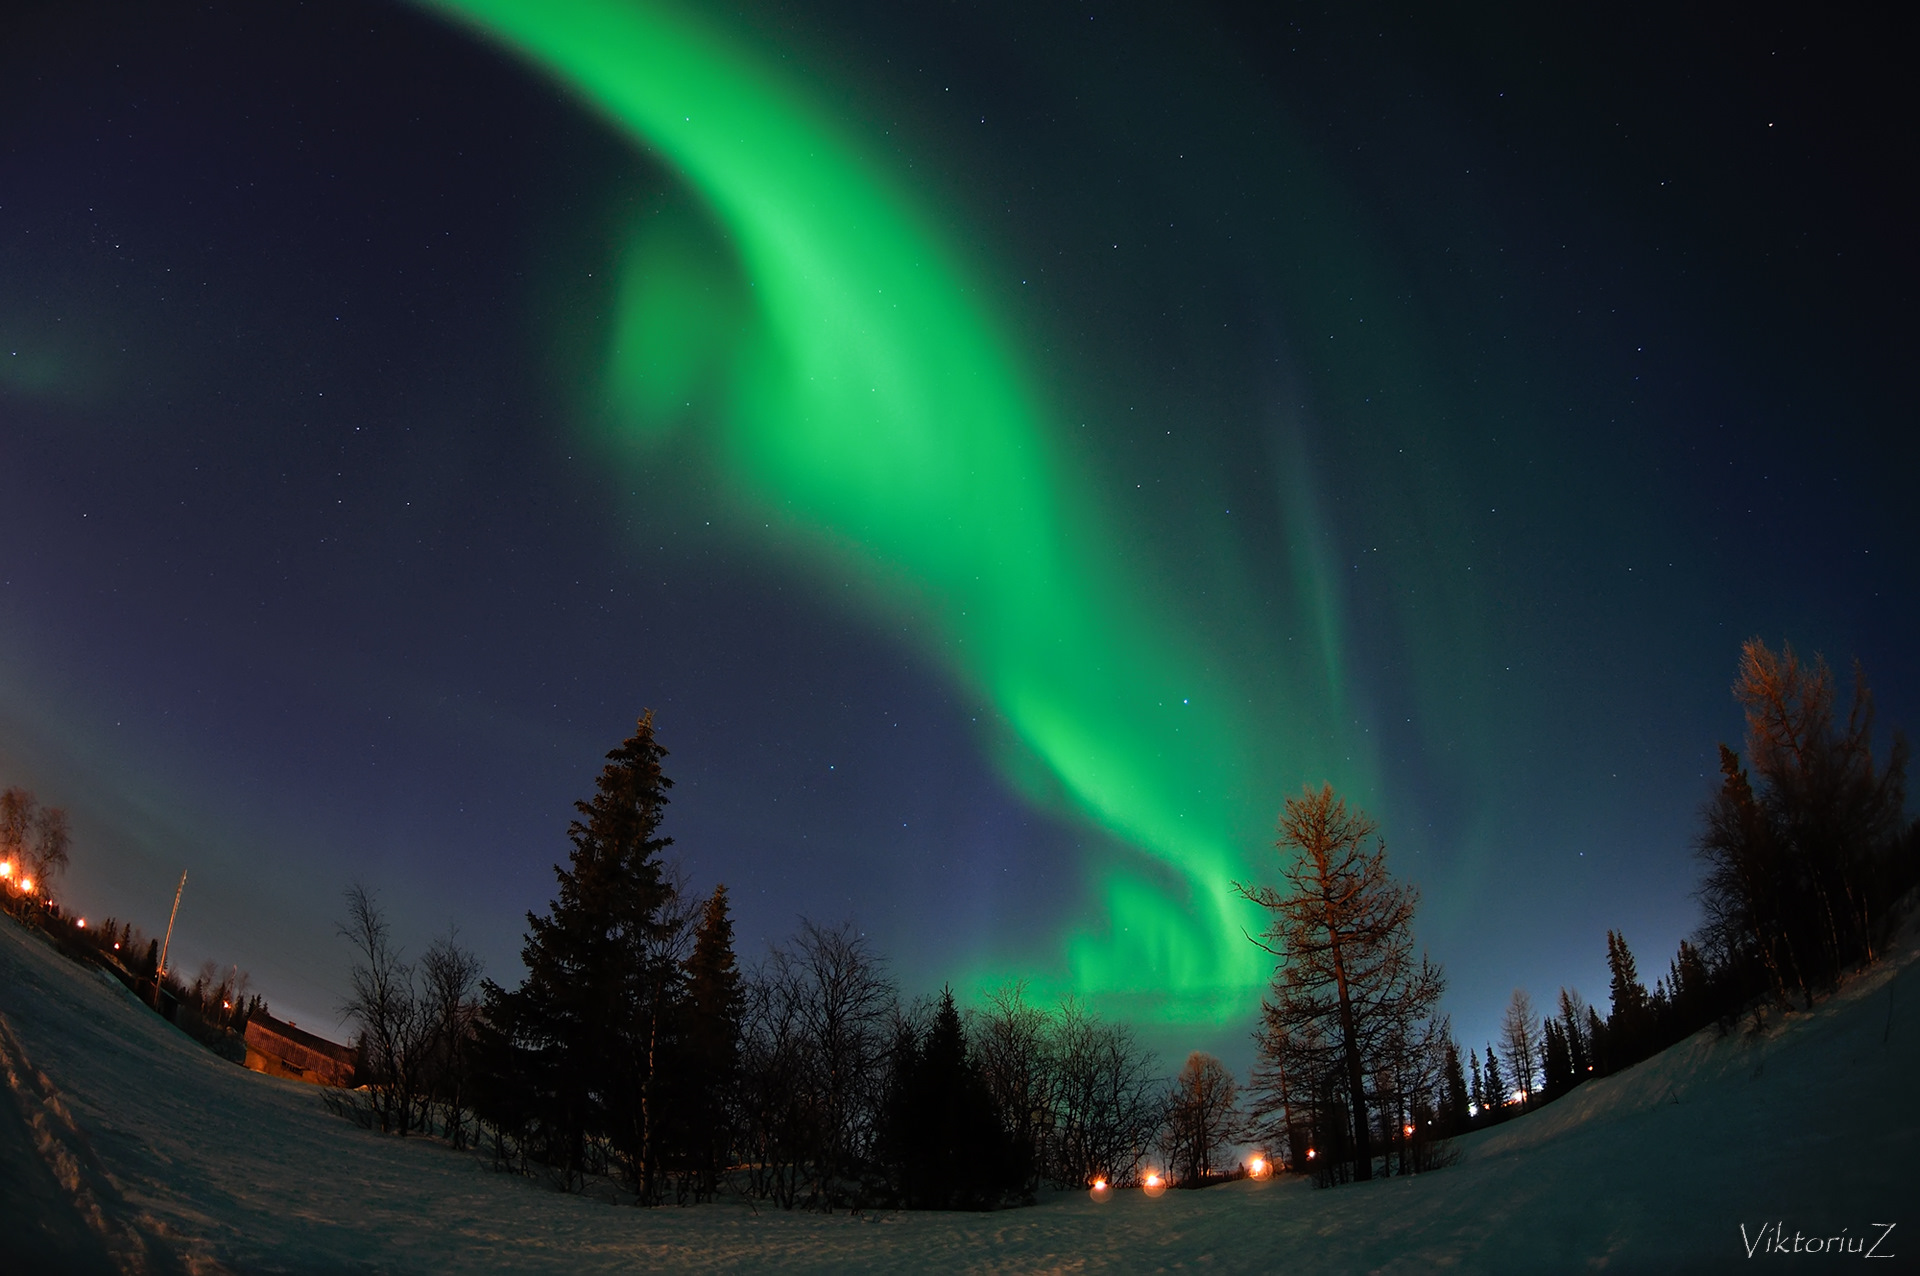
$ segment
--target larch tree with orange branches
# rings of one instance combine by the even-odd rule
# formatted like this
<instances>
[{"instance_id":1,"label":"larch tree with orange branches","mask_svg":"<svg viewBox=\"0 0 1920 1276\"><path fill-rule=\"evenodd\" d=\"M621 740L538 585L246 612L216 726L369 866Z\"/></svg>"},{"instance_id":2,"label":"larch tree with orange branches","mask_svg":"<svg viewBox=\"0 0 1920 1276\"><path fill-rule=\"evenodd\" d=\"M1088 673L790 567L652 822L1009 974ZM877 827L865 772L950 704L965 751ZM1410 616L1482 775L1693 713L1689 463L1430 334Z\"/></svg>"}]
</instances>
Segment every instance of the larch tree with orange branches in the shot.
<instances>
[{"instance_id":1,"label":"larch tree with orange branches","mask_svg":"<svg viewBox=\"0 0 1920 1276\"><path fill-rule=\"evenodd\" d=\"M1324 786L1288 799L1280 818L1278 848L1289 860L1282 874L1287 887L1233 883L1240 895L1269 911L1270 925L1256 943L1280 959L1257 1038L1266 1075L1288 1077L1287 1094L1269 1095L1266 1108L1290 1109L1298 1099L1344 1110L1341 1133L1349 1136L1355 1178L1371 1179L1373 1155L1370 1078L1395 1071L1395 1051L1436 1047L1432 1013L1444 988L1444 975L1424 954L1415 958L1412 927L1419 891L1391 877L1375 821Z\"/></svg>"}]
</instances>

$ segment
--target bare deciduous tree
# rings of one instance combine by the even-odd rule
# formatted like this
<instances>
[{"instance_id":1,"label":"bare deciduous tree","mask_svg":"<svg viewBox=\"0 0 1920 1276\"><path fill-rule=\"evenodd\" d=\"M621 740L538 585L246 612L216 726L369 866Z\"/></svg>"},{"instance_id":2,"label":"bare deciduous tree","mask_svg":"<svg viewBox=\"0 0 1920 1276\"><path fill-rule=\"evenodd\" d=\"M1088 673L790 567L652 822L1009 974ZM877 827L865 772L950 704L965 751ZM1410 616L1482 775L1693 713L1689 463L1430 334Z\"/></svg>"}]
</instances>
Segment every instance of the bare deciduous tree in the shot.
<instances>
[{"instance_id":1,"label":"bare deciduous tree","mask_svg":"<svg viewBox=\"0 0 1920 1276\"><path fill-rule=\"evenodd\" d=\"M1238 1109L1238 1086L1233 1076L1216 1057L1196 1050L1190 1056L1174 1084L1168 1107L1167 1128L1163 1143L1173 1177L1183 1184L1199 1184L1218 1170L1226 1148L1240 1136L1242 1123Z\"/></svg>"},{"instance_id":2,"label":"bare deciduous tree","mask_svg":"<svg viewBox=\"0 0 1920 1276\"><path fill-rule=\"evenodd\" d=\"M855 1180L871 1139L883 1081L882 1066L892 1039L888 1026L897 1004L897 993L885 974L884 964L849 921L831 929L803 919L791 951L775 955L798 995L797 1022L804 1045L800 1083L807 1098L816 1145L811 1160L810 1204L829 1209L844 1197Z\"/></svg>"},{"instance_id":3,"label":"bare deciduous tree","mask_svg":"<svg viewBox=\"0 0 1920 1276\"><path fill-rule=\"evenodd\" d=\"M1500 1044L1501 1053L1508 1065L1510 1077L1523 1107L1530 1106L1538 1084L1540 1052L1540 1033L1539 1022L1529 995L1524 989L1516 987L1512 993L1502 1021Z\"/></svg>"},{"instance_id":4,"label":"bare deciduous tree","mask_svg":"<svg viewBox=\"0 0 1920 1276\"><path fill-rule=\"evenodd\" d=\"M9 862L19 879L35 881L41 894L61 875L69 864L71 835L67 812L61 808L40 806L34 794L23 788L11 787L0 793L0 859Z\"/></svg>"},{"instance_id":5,"label":"bare deciduous tree","mask_svg":"<svg viewBox=\"0 0 1920 1276\"><path fill-rule=\"evenodd\" d=\"M422 1127L431 1129L431 1106L439 1106L443 1128L455 1148L466 1147L466 1115L473 1030L479 1007L475 997L483 967L477 955L458 942L457 931L451 928L446 935L434 939L420 961L421 1062L416 1069L421 1079L422 1100L428 1107Z\"/></svg>"},{"instance_id":6,"label":"bare deciduous tree","mask_svg":"<svg viewBox=\"0 0 1920 1276\"><path fill-rule=\"evenodd\" d=\"M900 1010L897 994L880 959L849 922L830 929L805 919L789 947L776 948L745 983L740 1060L740 1100L752 1192L787 1208L804 1206L829 1210L861 1198L861 1172L869 1159L885 1087L888 1056Z\"/></svg>"},{"instance_id":7,"label":"bare deciduous tree","mask_svg":"<svg viewBox=\"0 0 1920 1276\"><path fill-rule=\"evenodd\" d=\"M1007 1132L1025 1193L1031 1194L1038 1184L1043 1143L1052 1127L1052 1110L1057 1084L1046 1062L1050 1019L1042 1009L1025 1004L1023 984L1010 984L992 992L973 1019L972 1046L974 1056L996 1104L1008 1124Z\"/></svg>"},{"instance_id":8,"label":"bare deciduous tree","mask_svg":"<svg viewBox=\"0 0 1920 1276\"><path fill-rule=\"evenodd\" d=\"M1140 1046L1127 1025L1104 1023L1081 1003L1072 999L1062 1002L1049 1032L1048 1062L1053 1074L1051 1127L1046 1156L1048 1177L1059 1187L1081 1187L1099 1177L1121 1184L1133 1178L1156 1140L1165 1118L1165 1092L1152 1055Z\"/></svg>"},{"instance_id":9,"label":"bare deciduous tree","mask_svg":"<svg viewBox=\"0 0 1920 1276\"><path fill-rule=\"evenodd\" d=\"M342 1006L343 1013L358 1026L362 1067L373 1098L375 1113L382 1130L406 1134L411 1126L418 1081L415 1074L426 1017L414 984L413 972L391 940L389 929L372 891L357 882L346 891L347 917L336 929L355 949L356 958L350 970L351 995Z\"/></svg>"}]
</instances>

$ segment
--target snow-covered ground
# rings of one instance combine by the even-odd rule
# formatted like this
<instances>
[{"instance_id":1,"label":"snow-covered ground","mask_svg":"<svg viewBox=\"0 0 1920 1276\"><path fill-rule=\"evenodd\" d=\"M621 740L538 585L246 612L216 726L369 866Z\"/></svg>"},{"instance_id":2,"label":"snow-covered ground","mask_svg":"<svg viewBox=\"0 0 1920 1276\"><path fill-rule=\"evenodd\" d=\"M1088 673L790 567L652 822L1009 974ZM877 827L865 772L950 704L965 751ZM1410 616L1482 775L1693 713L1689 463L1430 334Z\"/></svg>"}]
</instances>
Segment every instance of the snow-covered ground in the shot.
<instances>
[{"instance_id":1,"label":"snow-covered ground","mask_svg":"<svg viewBox=\"0 0 1920 1276\"><path fill-rule=\"evenodd\" d=\"M1920 975L1913 942L1830 1000L1757 1036L1702 1034L1623 1074L1590 1084L1536 1114L1461 1141L1462 1162L1438 1173L1319 1192L1299 1182L1241 1183L1151 1200L1129 1191L1100 1206L1078 1193L991 1215L903 1214L819 1217L732 1204L642 1211L559 1194L428 1141L377 1136L326 1112L317 1089L246 1072L213 1056L135 1002L115 981L67 961L7 921L0 928L0 1272L567 1272L679 1270L858 1271L1077 1271L1183 1269L1256 1272L1714 1270L1767 1261L1832 1265L1841 1255L1773 1254L1760 1234L1872 1241L1886 1223L1898 1224L1880 1250L1920 1268L1920 1120L1914 1098L1920 1071Z\"/></svg>"}]
</instances>

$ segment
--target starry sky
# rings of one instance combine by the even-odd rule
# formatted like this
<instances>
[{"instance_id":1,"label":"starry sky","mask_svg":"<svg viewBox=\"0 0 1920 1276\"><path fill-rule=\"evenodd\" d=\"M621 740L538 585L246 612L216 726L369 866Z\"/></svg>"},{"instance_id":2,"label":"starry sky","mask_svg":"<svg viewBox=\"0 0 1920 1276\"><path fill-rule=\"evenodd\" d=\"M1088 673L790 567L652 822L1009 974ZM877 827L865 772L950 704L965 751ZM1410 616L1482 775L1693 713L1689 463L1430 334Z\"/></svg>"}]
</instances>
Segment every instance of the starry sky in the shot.
<instances>
[{"instance_id":1,"label":"starry sky","mask_svg":"<svg viewBox=\"0 0 1920 1276\"><path fill-rule=\"evenodd\" d=\"M1277 878L1273 818L1287 794L1328 781L1380 820L1394 870L1421 886L1420 938L1452 977L1446 1006L1467 1043L1488 1038L1513 985L1604 1000L1604 931L1623 929L1650 978L1696 921L1690 848L1720 742L1741 731L1728 687L1745 637L1865 662L1886 727L1913 723L1915 208L1899 30L1866 9L1539 12L1522 6L754 3L437 0L417 5L26 3L0 20L0 775L73 814L72 906L158 928L185 868L175 966L238 962L280 1011L327 1029L346 981L339 892L364 879L413 952L451 925L511 984L526 910L546 907L571 805L649 705L677 785L667 827L691 885L729 884L747 959L806 917L857 922L911 993L1024 978L1039 997L1080 992L1173 1055L1205 1045L1241 1065L1267 961L1230 883Z\"/></svg>"}]
</instances>

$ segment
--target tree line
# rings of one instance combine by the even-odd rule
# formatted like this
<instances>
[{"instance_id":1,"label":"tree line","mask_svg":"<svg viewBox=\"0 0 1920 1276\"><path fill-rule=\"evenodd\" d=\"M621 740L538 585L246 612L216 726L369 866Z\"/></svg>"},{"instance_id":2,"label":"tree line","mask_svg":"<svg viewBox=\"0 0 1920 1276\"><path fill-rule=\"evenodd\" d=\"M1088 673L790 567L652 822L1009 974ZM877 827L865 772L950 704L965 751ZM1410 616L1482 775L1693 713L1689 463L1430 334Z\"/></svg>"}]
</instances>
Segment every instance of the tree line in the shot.
<instances>
[{"instance_id":1,"label":"tree line","mask_svg":"<svg viewBox=\"0 0 1920 1276\"><path fill-rule=\"evenodd\" d=\"M338 930L353 952L343 1013L354 1027L353 1088L330 1094L329 1107L369 1127L398 1136L430 1134L575 1191L619 1189L639 1203L700 1201L734 1191L793 1210L875 1206L981 1209L1030 1201L1041 1188L1131 1183L1157 1166L1192 1184L1218 1175L1237 1125L1235 1081L1218 1060L1196 1053L1173 1083L1127 1025L1105 1020L1078 998L1038 1007L1013 983L964 1012L951 993L908 999L866 937L851 925L801 921L793 936L748 967L736 959L726 887L694 893L658 830L671 786L649 714L608 761L568 832L571 850L546 913L528 915L523 981L511 990L482 977L480 960L452 928L409 961L368 887L350 887ZM8 910L70 956L107 968L149 1005L225 1059L243 1061L247 1020L269 1009L244 970L207 961L191 977L165 967L162 940L114 917L92 927L53 901L52 884L69 861L66 817L17 787L0 794L0 896Z\"/></svg>"},{"instance_id":2,"label":"tree line","mask_svg":"<svg viewBox=\"0 0 1920 1276\"><path fill-rule=\"evenodd\" d=\"M394 1133L431 1132L485 1149L497 1166L544 1177L569 1191L617 1190L639 1203L703 1201L730 1190L792 1210L863 1207L984 1208L1030 1200L1042 1184L1080 1187L1096 1177L1126 1183L1160 1152L1183 1107L1129 1027L1105 1021L1076 999L1042 1009L1011 985L964 1014L948 989L935 998L906 999L867 938L851 925L802 921L794 935L749 968L737 960L726 886L695 893L666 855L673 842L660 831L671 785L649 713L608 760L567 831L571 848L547 912L527 915L523 980L513 989L480 977L477 961L449 935L412 966L402 958L369 891L350 889L342 932L356 948L346 1012L356 1025L368 1123Z\"/></svg>"},{"instance_id":3,"label":"tree line","mask_svg":"<svg viewBox=\"0 0 1920 1276\"><path fill-rule=\"evenodd\" d=\"M1880 954L1920 878L1920 822L1905 817L1906 744L1896 733L1884 764L1874 757L1872 696L1857 666L1845 720L1837 714L1834 678L1823 660L1803 663L1789 646L1777 654L1756 638L1743 646L1733 691L1745 714L1744 754L1720 745L1721 785L1706 804L1695 849L1704 871L1695 895L1705 917L1649 991L1623 934L1606 933L1610 1004L1606 1016L1564 987L1545 1015L1515 988L1496 1041L1464 1055L1436 1006L1445 984L1440 968L1413 953L1411 924L1418 892L1390 876L1374 823L1326 788L1288 800L1279 823L1285 887L1238 885L1242 895L1266 909L1272 922L1257 942L1280 959L1258 1028L1249 1130L1289 1164L1328 1184L1446 1164L1445 1138L1531 1111L1592 1079L1625 1069L1710 1025L1729 1032L1741 1018L1804 1005Z\"/></svg>"},{"instance_id":4,"label":"tree line","mask_svg":"<svg viewBox=\"0 0 1920 1276\"><path fill-rule=\"evenodd\" d=\"M1622 934L1607 932L1608 1013L1564 988L1544 1014L1516 988L1494 1043L1463 1052L1439 1006L1445 973L1413 944L1418 889L1391 876L1377 824L1326 786L1288 798L1279 820L1280 884L1234 883L1268 918L1256 942L1276 959L1254 1038L1258 1060L1244 1087L1216 1058L1196 1052L1170 1081L1127 1025L1104 1020L1078 999L1037 1007L1013 984L964 1011L951 995L904 997L882 957L853 925L801 921L794 935L749 966L737 959L727 889L693 890L660 829L672 786L649 713L608 760L568 828L569 852L547 911L527 914L523 979L512 989L483 978L480 961L451 930L407 962L368 889L349 889L341 932L355 951L344 1012L356 1028L359 1098L335 1102L368 1125L399 1135L430 1133L573 1191L617 1191L640 1203L701 1201L732 1191L787 1208L986 1208L1032 1200L1039 1190L1159 1178L1197 1186L1236 1172L1245 1146L1326 1185L1447 1165L1450 1137L1524 1113L1717 1023L1721 1029L1810 1001L1880 953L1920 874L1920 822L1904 818L1905 742L1874 758L1872 697L1858 671L1844 722L1829 669L1753 640L1744 646L1734 690L1747 716L1743 753L1721 746L1721 784L1703 810L1698 897L1705 918L1649 989ZM206 963L192 982L160 969L159 943L116 920L91 930L60 917L46 890L68 857L65 817L15 788L0 794L0 847L8 907L77 952L84 948L215 1050L237 1059L247 1016L266 1008L241 971Z\"/></svg>"},{"instance_id":5,"label":"tree line","mask_svg":"<svg viewBox=\"0 0 1920 1276\"><path fill-rule=\"evenodd\" d=\"M592 798L578 804L556 897L544 915L528 914L524 980L512 990L478 977L478 964L448 936L422 959L421 986L392 950L369 895L350 893L347 932L360 952L351 1004L376 1119L386 1130L436 1130L489 1148L494 1162L575 1190L614 1184L640 1202L704 1200L731 1189L789 1208L980 1208L1032 1199L1040 1187L1132 1182L1147 1170L1193 1185L1233 1172L1236 1150L1251 1145L1326 1185L1447 1165L1450 1137L1520 1114L1649 1056L1706 1025L1813 996L1880 951L1900 897L1914 886L1920 824L1904 822L1904 743L1881 766L1871 754L1872 698L1859 677L1845 724L1835 721L1831 673L1753 641L1744 647L1736 692L1747 713L1746 763L1723 747L1723 784L1703 814L1701 902L1707 919L1649 991L1623 935L1608 932L1609 1009L1605 1016L1566 988L1544 1015L1516 988L1496 1043L1463 1052L1440 1008L1445 972L1413 943L1418 889L1391 876L1376 823L1325 785L1288 799L1279 821L1281 884L1235 883L1269 918L1257 942L1276 959L1255 1037L1257 1062L1244 1088L1219 1061L1197 1052L1170 1082L1124 1024L1107 1023L1078 1001L1037 1008L1012 986L963 1013L950 994L908 1001L858 930L809 922L750 969L737 961L725 886L695 894L669 860L661 824L670 788L650 714L607 760Z\"/></svg>"},{"instance_id":6,"label":"tree line","mask_svg":"<svg viewBox=\"0 0 1920 1276\"><path fill-rule=\"evenodd\" d=\"M1745 1016L1758 1028L1770 1014L1803 1007L1879 956L1920 878L1920 822L1905 818L1906 743L1896 732L1883 762L1874 757L1872 694L1857 664L1845 720L1837 715L1835 678L1823 659L1802 662L1789 644L1777 653L1758 638L1743 644L1733 691L1745 717L1744 753L1719 745L1721 783L1705 805L1694 848L1703 872L1695 894L1704 918L1648 989L1624 934L1607 931L1608 1011L1605 1016L1563 987L1553 1013L1537 1017L1527 993L1516 988L1503 1019L1499 1041L1473 1057L1469 1128L1509 1118L1564 1095L1583 1082L1628 1068L1705 1028L1729 1032Z\"/></svg>"},{"instance_id":7,"label":"tree line","mask_svg":"<svg viewBox=\"0 0 1920 1276\"><path fill-rule=\"evenodd\" d=\"M1497 1120L1556 1098L1588 1079L1626 1068L1709 1026L1728 1032L1746 1015L1759 1027L1769 1013L1810 1004L1851 972L1877 959L1920 877L1920 822L1904 818L1906 741L1896 732L1883 764L1873 756L1873 696L1857 663L1846 718L1837 717L1835 677L1822 659L1803 663L1789 644L1777 653L1757 638L1743 644L1733 691L1745 717L1744 753L1719 745L1721 783L1705 806L1695 851L1704 872L1695 893L1704 919L1648 990L1624 934L1608 931L1609 1013L1604 1017L1562 988L1556 1016L1535 1020L1525 993L1517 989L1503 1022L1501 1051L1488 1049L1480 1107L1486 1120Z\"/></svg>"}]
</instances>

